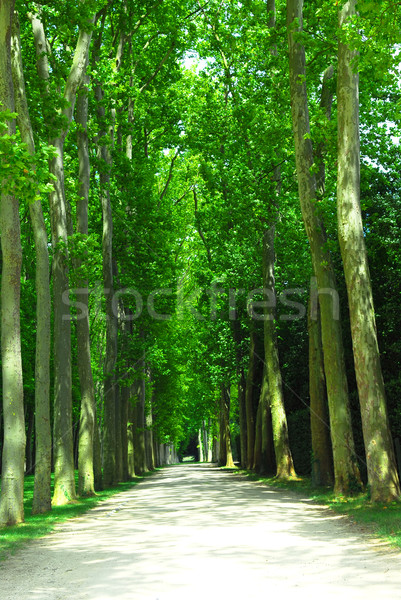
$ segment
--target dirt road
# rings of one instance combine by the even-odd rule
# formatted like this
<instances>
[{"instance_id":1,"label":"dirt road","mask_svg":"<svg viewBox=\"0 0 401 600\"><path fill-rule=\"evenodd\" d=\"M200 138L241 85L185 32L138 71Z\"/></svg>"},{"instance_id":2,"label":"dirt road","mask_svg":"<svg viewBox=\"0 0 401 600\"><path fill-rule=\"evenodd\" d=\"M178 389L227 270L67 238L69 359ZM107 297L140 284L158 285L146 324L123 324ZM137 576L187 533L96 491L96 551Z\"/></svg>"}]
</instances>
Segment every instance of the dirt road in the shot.
<instances>
[{"instance_id":1,"label":"dirt road","mask_svg":"<svg viewBox=\"0 0 401 600\"><path fill-rule=\"evenodd\" d=\"M83 516L63 524L51 535L33 542L0 565L0 600L256 600L268 598L272 593L277 600L291 598L358 600L396 600L401 598L401 554L381 550L347 521L288 492L267 488L209 466L191 464L167 468L145 480L130 491L122 493Z\"/></svg>"}]
</instances>

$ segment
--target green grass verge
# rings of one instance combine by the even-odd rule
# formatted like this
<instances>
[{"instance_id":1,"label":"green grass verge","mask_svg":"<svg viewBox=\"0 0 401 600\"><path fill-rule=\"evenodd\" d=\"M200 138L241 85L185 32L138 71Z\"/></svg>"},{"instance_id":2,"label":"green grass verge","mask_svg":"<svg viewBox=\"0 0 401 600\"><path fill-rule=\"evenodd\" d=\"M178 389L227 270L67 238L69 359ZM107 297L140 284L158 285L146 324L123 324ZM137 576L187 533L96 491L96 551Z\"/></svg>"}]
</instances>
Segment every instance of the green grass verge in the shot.
<instances>
[{"instance_id":1,"label":"green grass verge","mask_svg":"<svg viewBox=\"0 0 401 600\"><path fill-rule=\"evenodd\" d=\"M13 553L18 548L29 540L42 537L51 532L58 523L65 521L83 514L95 506L99 503L108 499L117 493L131 489L135 485L144 478L142 477L137 477L126 483L121 483L111 488L97 492L96 496L85 498L78 498L78 502L71 504L53 508L50 512L39 515L31 515L33 497L34 477L28 475L25 479L24 496L25 522L17 526L6 527L0 529L0 561ZM78 476L76 472L76 485Z\"/></svg>"},{"instance_id":2,"label":"green grass verge","mask_svg":"<svg viewBox=\"0 0 401 600\"><path fill-rule=\"evenodd\" d=\"M245 474L250 480L261 482L280 489L288 489L308 497L315 502L327 506L338 514L346 515L354 522L362 525L366 531L395 547L401 549L401 502L394 502L387 504L375 504L370 502L367 492L348 497L335 495L331 488L313 488L309 477L299 477L286 481L279 480L274 477L264 477L248 471L240 470L238 472Z\"/></svg>"}]
</instances>

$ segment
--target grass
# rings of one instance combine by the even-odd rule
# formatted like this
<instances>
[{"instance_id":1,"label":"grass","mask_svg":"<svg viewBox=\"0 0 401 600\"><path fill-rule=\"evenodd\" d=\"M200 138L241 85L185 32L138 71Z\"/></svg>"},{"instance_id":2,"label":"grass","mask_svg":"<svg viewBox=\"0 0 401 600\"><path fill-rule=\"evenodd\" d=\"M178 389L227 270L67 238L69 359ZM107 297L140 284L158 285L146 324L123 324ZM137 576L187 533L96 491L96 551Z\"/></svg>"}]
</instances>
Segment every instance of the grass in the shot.
<instances>
[{"instance_id":1,"label":"grass","mask_svg":"<svg viewBox=\"0 0 401 600\"><path fill-rule=\"evenodd\" d=\"M369 499L367 492L352 496L336 496L332 490L327 488L313 488L309 477L298 477L285 481L279 480L274 477L264 477L248 471L239 471L254 481L258 481L277 488L291 490L307 496L315 502L327 506L337 513L347 516L352 521L363 526L366 531L388 543L392 546L401 549L401 502L394 502L386 504L372 503Z\"/></svg>"},{"instance_id":2,"label":"grass","mask_svg":"<svg viewBox=\"0 0 401 600\"><path fill-rule=\"evenodd\" d=\"M78 498L78 502L71 504L53 508L50 512L39 515L31 515L33 496L34 479L32 475L25 478L24 498L25 522L17 526L4 527L0 529L0 561L26 543L30 540L42 537L51 532L57 524L78 516L88 511L99 503L108 499L117 493L131 489L135 485L144 478L142 477L137 477L126 483L121 483L111 488L97 492L96 496L85 498ZM76 472L76 481L79 475Z\"/></svg>"}]
</instances>

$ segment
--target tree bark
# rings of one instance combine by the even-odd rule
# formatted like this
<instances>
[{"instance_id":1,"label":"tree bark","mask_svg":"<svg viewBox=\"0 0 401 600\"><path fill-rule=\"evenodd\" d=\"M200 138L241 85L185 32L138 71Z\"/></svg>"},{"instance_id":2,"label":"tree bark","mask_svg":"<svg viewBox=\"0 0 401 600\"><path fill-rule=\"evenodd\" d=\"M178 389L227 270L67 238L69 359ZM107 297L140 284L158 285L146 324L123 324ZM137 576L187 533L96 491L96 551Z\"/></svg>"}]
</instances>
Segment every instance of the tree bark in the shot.
<instances>
[{"instance_id":1,"label":"tree bark","mask_svg":"<svg viewBox=\"0 0 401 600\"><path fill-rule=\"evenodd\" d=\"M261 390L259 403L261 406L261 449L260 474L271 474L275 472L276 466L274 456L273 434L272 427L272 420L270 404L269 386L267 372L265 362L263 370Z\"/></svg>"},{"instance_id":2,"label":"tree bark","mask_svg":"<svg viewBox=\"0 0 401 600\"><path fill-rule=\"evenodd\" d=\"M246 385L246 381L244 372L241 368L238 384L238 396L239 414L240 436L240 453L241 451L240 461L241 467L245 469L247 468L247 430L246 407L245 401Z\"/></svg>"},{"instance_id":3,"label":"tree bark","mask_svg":"<svg viewBox=\"0 0 401 600\"><path fill-rule=\"evenodd\" d=\"M56 505L62 505L74 500L76 495L75 486L72 428L72 389L71 366L71 318L69 304L68 242L68 220L64 181L64 142L73 116L77 93L86 69L92 33L91 29L92 19L88 24L88 30L80 29L71 67L65 85L63 94L65 105L62 110L65 126L50 140L57 153L50 163L50 170L55 177L54 190L50 195L50 204L53 256L54 340L54 436L53 444L54 464L54 491L52 503ZM49 78L49 67L46 53L47 43L40 14L30 15L33 31L37 57L38 73L45 85Z\"/></svg>"},{"instance_id":4,"label":"tree bark","mask_svg":"<svg viewBox=\"0 0 401 600\"><path fill-rule=\"evenodd\" d=\"M305 78L305 50L301 43L296 40L296 34L302 31L302 0L287 0L287 23L289 50L289 66L292 118L299 194L303 219L310 246L313 267L317 280L321 314L322 339L324 355L324 361L329 407L335 478L335 493L346 494L361 487L359 470L356 462L348 394L348 387L344 359L335 277L330 255L327 249L326 238L322 222L316 210L316 179L312 171L314 161L309 122L309 116Z\"/></svg>"},{"instance_id":5,"label":"tree bark","mask_svg":"<svg viewBox=\"0 0 401 600\"><path fill-rule=\"evenodd\" d=\"M20 284L22 257L19 211L19 204L16 197L2 193L0 200L0 227L2 258L1 299L1 341L4 441L2 460L2 468L0 506L0 526L18 524L24 520L23 494L24 490L25 428L24 417L20 327ZM11 65L11 34L14 6L14 0L1 0L0 5L0 94L1 110L14 111L14 96ZM15 121L10 121L8 125L8 134L15 134Z\"/></svg>"},{"instance_id":6,"label":"tree bark","mask_svg":"<svg viewBox=\"0 0 401 600\"><path fill-rule=\"evenodd\" d=\"M230 421L229 422L230 408L230 390L224 385L221 386L220 401L220 434L219 457L218 462L219 466L234 467L231 446Z\"/></svg>"},{"instance_id":7,"label":"tree bark","mask_svg":"<svg viewBox=\"0 0 401 600\"><path fill-rule=\"evenodd\" d=\"M48 238L41 202L38 200L29 204L30 215L35 243L35 251L36 267L35 284L37 301L36 308L36 328L35 381L35 469L32 514L39 514L51 510L51 442L50 409L50 325L51 303L49 267ZM22 61L19 24L17 14L15 13L12 36L12 66L18 127L23 141L31 154L35 155L35 145L28 107Z\"/></svg>"},{"instance_id":8,"label":"tree bark","mask_svg":"<svg viewBox=\"0 0 401 600\"><path fill-rule=\"evenodd\" d=\"M312 278L308 317L309 357L309 379L310 413L312 448L312 484L316 486L327 486L333 484L333 475L332 452L330 437L330 433L324 365L319 308L316 290L316 280Z\"/></svg>"},{"instance_id":9,"label":"tree bark","mask_svg":"<svg viewBox=\"0 0 401 600\"><path fill-rule=\"evenodd\" d=\"M130 478L128 468L128 412L129 392L129 388L126 384L120 387L121 420L120 424L121 430L122 461L122 480L126 482Z\"/></svg>"},{"instance_id":10,"label":"tree bark","mask_svg":"<svg viewBox=\"0 0 401 600\"><path fill-rule=\"evenodd\" d=\"M114 481L115 483L123 481L122 437L122 421L121 402L120 387L117 382L119 378L119 374L118 371L116 375L115 390L115 458L115 468Z\"/></svg>"},{"instance_id":11,"label":"tree bark","mask_svg":"<svg viewBox=\"0 0 401 600\"><path fill-rule=\"evenodd\" d=\"M78 317L76 325L77 335L77 358L81 397L78 455L78 493L82 496L91 496L95 493L94 474L94 432L96 417L96 409L94 385L91 363L89 316L88 296L89 296L88 279L85 278L79 282L79 301L82 305L81 313ZM77 139L79 166L79 179L80 187L76 210L77 218L77 233L84 237L88 237L88 209L90 182L90 166L87 125L88 119L88 90L89 78L85 77L78 96L77 102L76 121L78 125ZM82 259L78 259L76 265L78 270L82 264Z\"/></svg>"},{"instance_id":12,"label":"tree bark","mask_svg":"<svg viewBox=\"0 0 401 600\"><path fill-rule=\"evenodd\" d=\"M134 448L135 472L140 475L144 474L147 470L145 439L145 385L144 358L141 360L142 366L139 376L141 377L135 382L135 393L134 420Z\"/></svg>"},{"instance_id":13,"label":"tree bark","mask_svg":"<svg viewBox=\"0 0 401 600\"><path fill-rule=\"evenodd\" d=\"M134 422L135 418L134 416L135 406L133 406L133 402L131 392L131 388L129 388L128 411L127 440L127 450L128 470L128 474L130 478L135 477L135 461L134 450L135 446L134 437Z\"/></svg>"},{"instance_id":14,"label":"tree bark","mask_svg":"<svg viewBox=\"0 0 401 600\"><path fill-rule=\"evenodd\" d=\"M391 435L388 420L384 385L381 368L377 338L375 317L369 269L365 244L360 203L360 153L359 130L359 86L357 69L354 63L356 52L349 47L341 31L338 49L338 173L337 187L338 233L347 289L350 315L355 369L361 410L362 424L371 499L375 502L389 502L400 497L400 485ZM356 15L356 0L348 0L339 12L339 26L343 31L349 20Z\"/></svg>"},{"instance_id":15,"label":"tree bark","mask_svg":"<svg viewBox=\"0 0 401 600\"><path fill-rule=\"evenodd\" d=\"M254 394L253 390L254 388L255 366L255 343L256 334L253 328L251 328L250 336L249 359L247 375L246 381L245 396L246 421L247 441L247 456L246 469L252 469L253 465L255 437L255 424L254 403L253 398Z\"/></svg>"},{"instance_id":16,"label":"tree bark","mask_svg":"<svg viewBox=\"0 0 401 600\"><path fill-rule=\"evenodd\" d=\"M147 389L150 391L145 393L146 402L145 407L145 435L146 457L147 467L149 471L153 471L155 468L155 460L153 448L153 420L152 409L153 403L151 383L151 372L148 367L146 370L145 391L147 387Z\"/></svg>"},{"instance_id":17,"label":"tree bark","mask_svg":"<svg viewBox=\"0 0 401 600\"><path fill-rule=\"evenodd\" d=\"M268 383L273 432L273 437L277 469L276 476L283 479L296 476L289 444L287 420L285 410L276 334L274 319L274 309L266 307L264 313L264 340L265 360ZM271 297L275 298L275 279L274 274L275 252L274 248L275 226L265 230L263 238L263 286L268 292Z\"/></svg>"},{"instance_id":18,"label":"tree bark","mask_svg":"<svg viewBox=\"0 0 401 600\"><path fill-rule=\"evenodd\" d=\"M98 155L101 160L100 179L100 189L103 223L102 249L103 263L103 283L106 302L106 350L104 366L104 413L103 446L104 450L103 459L103 480L105 485L109 486L115 483L116 453L116 432L115 409L116 405L115 388L115 369L117 358L118 317L114 300L113 257L113 224L110 193L110 172L112 164L112 159L109 147L105 144L103 139L107 132L103 129L99 137ZM103 92L98 84L95 89L98 117L102 127L104 128L105 110L102 104ZM112 124L109 130L112 137L114 129Z\"/></svg>"},{"instance_id":19,"label":"tree bark","mask_svg":"<svg viewBox=\"0 0 401 600\"><path fill-rule=\"evenodd\" d=\"M259 472L261 468L262 458L261 454L262 450L262 406L259 400L256 418L255 431L255 439L254 454L253 469L255 472Z\"/></svg>"}]
</instances>

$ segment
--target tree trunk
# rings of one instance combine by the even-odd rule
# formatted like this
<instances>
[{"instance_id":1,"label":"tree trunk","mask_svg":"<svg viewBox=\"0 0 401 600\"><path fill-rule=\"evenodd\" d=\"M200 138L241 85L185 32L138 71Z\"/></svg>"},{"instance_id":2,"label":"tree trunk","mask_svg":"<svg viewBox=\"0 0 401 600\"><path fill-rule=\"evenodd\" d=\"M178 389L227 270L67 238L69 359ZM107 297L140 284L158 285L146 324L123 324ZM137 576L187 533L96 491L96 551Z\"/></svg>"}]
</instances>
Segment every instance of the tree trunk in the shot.
<instances>
[{"instance_id":1,"label":"tree trunk","mask_svg":"<svg viewBox=\"0 0 401 600\"><path fill-rule=\"evenodd\" d=\"M134 414L136 408L133 404L133 401L130 393L129 392L128 407L128 414L127 437L127 443L128 445L127 450L128 470L128 474L130 478L135 477L135 464L134 449L135 445L134 438L134 423L135 419ZM128 388L130 392L131 392L131 388Z\"/></svg>"},{"instance_id":2,"label":"tree trunk","mask_svg":"<svg viewBox=\"0 0 401 600\"><path fill-rule=\"evenodd\" d=\"M103 459L103 481L106 486L110 486L115 482L116 462L116 429L115 412L116 408L115 387L115 369L117 358L118 317L114 299L113 258L113 222L110 195L110 173L112 162L110 150L103 140L107 132L101 131L98 154L102 164L100 172L100 191L103 221L102 253L103 259L103 283L106 300L106 352L104 366L104 413L103 446L104 450ZM105 115L105 110L102 104L103 92L98 84L95 91L99 121L104 123ZM114 128L112 124L109 130L112 140Z\"/></svg>"},{"instance_id":3,"label":"tree trunk","mask_svg":"<svg viewBox=\"0 0 401 600\"><path fill-rule=\"evenodd\" d=\"M202 429L200 429L199 428L197 437L198 437L199 458L199 462L203 463L204 461L204 452L202 436Z\"/></svg>"},{"instance_id":4,"label":"tree trunk","mask_svg":"<svg viewBox=\"0 0 401 600\"><path fill-rule=\"evenodd\" d=\"M95 490L94 477L94 432L96 417L96 410L94 386L91 363L91 356L88 299L89 291L87 277L79 282L79 301L81 305L81 312L78 316L76 325L77 333L77 359L81 396L81 402L79 432L78 463L78 493L82 496L92 496ZM84 84L81 89L77 102L76 120L78 125L77 138L79 166L79 179L80 187L76 210L77 216L77 233L84 237L88 237L88 208L90 181L90 167L87 126L88 116L88 88L89 78L85 78ZM83 259L78 259L76 266L78 270L81 266Z\"/></svg>"},{"instance_id":5,"label":"tree trunk","mask_svg":"<svg viewBox=\"0 0 401 600\"><path fill-rule=\"evenodd\" d=\"M24 520L23 490L24 486L25 432L23 398L20 328L20 284L22 256L18 199L13 196L2 193L0 200L0 229L2 256L1 301L1 340L4 442L2 458L2 470L0 504L0 526L17 524ZM0 4L0 94L1 110L14 111L14 99L11 66L11 31L14 7L14 0L3 0ZM8 123L8 132L11 136L15 131L15 121Z\"/></svg>"},{"instance_id":6,"label":"tree trunk","mask_svg":"<svg viewBox=\"0 0 401 600\"><path fill-rule=\"evenodd\" d=\"M31 407L27 407L27 413L25 416L25 422L28 424L26 436L26 458L25 473L30 476L34 470L34 411Z\"/></svg>"},{"instance_id":7,"label":"tree trunk","mask_svg":"<svg viewBox=\"0 0 401 600\"><path fill-rule=\"evenodd\" d=\"M71 319L69 301L68 248L67 222L66 205L64 191L64 183L63 138L58 138L52 141L58 155L51 161L51 172L56 178L54 191L50 195L50 208L52 220L53 269L54 327L54 426L53 443L54 467L54 484L53 505L62 505L74 500L76 496L74 467L72 421L72 391L71 368Z\"/></svg>"},{"instance_id":8,"label":"tree trunk","mask_svg":"<svg viewBox=\"0 0 401 600\"><path fill-rule=\"evenodd\" d=\"M145 431L145 435L146 455L147 467L149 471L153 471L155 468L155 459L153 449L153 425L152 408L153 400L151 394L151 374L148 368L147 370L147 377L149 392L149 397L146 402L145 412L146 410L145 419L146 428ZM145 390L146 388L146 380L145 382Z\"/></svg>"},{"instance_id":9,"label":"tree trunk","mask_svg":"<svg viewBox=\"0 0 401 600\"><path fill-rule=\"evenodd\" d=\"M49 196L50 204L53 255L54 338L54 438L53 443L54 465L54 486L53 505L61 505L75 500L75 485L72 428L72 390L71 367L71 319L69 303L68 244L68 231L67 208L64 183L64 142L73 116L77 93L86 69L92 33L90 25L94 22L92 17L88 27L79 31L77 43L70 70L63 92L64 105L62 112L64 119L63 128L50 140L57 154L50 163L50 170L55 177L54 190ZM49 67L45 50L47 46L43 25L39 15L30 15L33 29L37 58L38 75L46 85L49 79Z\"/></svg>"},{"instance_id":10,"label":"tree trunk","mask_svg":"<svg viewBox=\"0 0 401 600\"><path fill-rule=\"evenodd\" d=\"M316 179L312 171L314 160L310 134L309 117L305 76L305 49L295 36L302 30L302 0L287 0L287 18L291 103L299 195L304 223L310 246L314 272L317 280L321 312L321 322L325 372L329 407L335 478L335 493L346 494L361 486L359 470L356 462L349 404L347 383L335 278L322 221L316 210Z\"/></svg>"},{"instance_id":11,"label":"tree trunk","mask_svg":"<svg viewBox=\"0 0 401 600\"><path fill-rule=\"evenodd\" d=\"M123 481L122 447L122 428L121 423L122 419L121 410L121 406L120 387L117 383L119 377L117 372L115 387L115 472L114 481L115 483Z\"/></svg>"},{"instance_id":12,"label":"tree trunk","mask_svg":"<svg viewBox=\"0 0 401 600\"><path fill-rule=\"evenodd\" d=\"M259 472L261 467L261 463L262 439L262 406L259 400L256 418L255 435L254 459L253 464L253 469L255 472Z\"/></svg>"},{"instance_id":13,"label":"tree trunk","mask_svg":"<svg viewBox=\"0 0 401 600\"><path fill-rule=\"evenodd\" d=\"M316 486L325 486L332 485L333 479L332 451L330 437L329 417L327 403L326 385L324 372L323 355L319 309L316 291L316 280L312 278L308 317L309 357L309 379L310 413L312 448L312 484Z\"/></svg>"},{"instance_id":14,"label":"tree trunk","mask_svg":"<svg viewBox=\"0 0 401 600\"><path fill-rule=\"evenodd\" d=\"M240 436L240 453L241 451L240 463L242 468L245 469L247 468L247 430L246 407L245 399L246 387L246 382L243 370L241 369L240 373L240 377L238 383L238 394L239 414Z\"/></svg>"},{"instance_id":15,"label":"tree trunk","mask_svg":"<svg viewBox=\"0 0 401 600\"><path fill-rule=\"evenodd\" d=\"M36 308L36 328L35 383L35 469L32 514L45 513L51 509L51 448L50 401L50 326L51 303L49 265L48 240L46 227L41 202L38 200L29 204L30 215L35 243L36 272L35 283L37 301ZM18 127L23 141L31 154L35 154L34 138L28 108L22 62L19 23L15 13L12 38L12 66Z\"/></svg>"},{"instance_id":16,"label":"tree trunk","mask_svg":"<svg viewBox=\"0 0 401 600\"><path fill-rule=\"evenodd\" d=\"M250 336L249 359L247 375L246 381L245 396L246 420L247 442L247 458L246 469L252 469L253 465L255 437L255 424L254 403L253 399L254 393L255 362L255 343L256 334L253 328L251 328Z\"/></svg>"},{"instance_id":17,"label":"tree trunk","mask_svg":"<svg viewBox=\"0 0 401 600\"><path fill-rule=\"evenodd\" d=\"M218 462L218 466L225 466L227 459L226 431L226 407L224 395L225 390L222 384L220 395L219 416L219 447Z\"/></svg>"},{"instance_id":18,"label":"tree trunk","mask_svg":"<svg viewBox=\"0 0 401 600\"><path fill-rule=\"evenodd\" d=\"M218 462L219 466L235 467L232 456L231 444L230 423L229 419L230 411L230 391L226 386L222 385L220 399L220 433L219 458Z\"/></svg>"},{"instance_id":19,"label":"tree trunk","mask_svg":"<svg viewBox=\"0 0 401 600\"><path fill-rule=\"evenodd\" d=\"M358 73L354 62L356 55L340 35L338 51L338 180L337 190L338 231L347 289L356 375L360 404L369 484L372 502L389 502L400 497L400 486L393 446L388 420L384 385L381 368L376 329L373 300L360 205L360 155L359 132L359 94ZM339 12L339 25L341 29L356 13L356 0L348 0Z\"/></svg>"},{"instance_id":20,"label":"tree trunk","mask_svg":"<svg viewBox=\"0 0 401 600\"><path fill-rule=\"evenodd\" d=\"M142 358L142 368L140 374L141 379L136 382L135 389L136 393L134 411L134 448L135 468L135 472L140 475L147 472L145 438L145 384L144 361Z\"/></svg>"},{"instance_id":21,"label":"tree trunk","mask_svg":"<svg viewBox=\"0 0 401 600\"><path fill-rule=\"evenodd\" d=\"M281 376L274 319L274 309L266 308L264 315L264 338L265 360L272 418L273 436L277 469L277 477L284 479L296 476L289 444L287 420L285 410ZM275 227L271 225L270 229L265 230L263 238L263 288L269 292L270 296L275 298L275 279L274 275L275 253L274 247Z\"/></svg>"},{"instance_id":22,"label":"tree trunk","mask_svg":"<svg viewBox=\"0 0 401 600\"><path fill-rule=\"evenodd\" d=\"M266 366L264 363L261 390L259 403L261 407L261 447L260 474L271 474L275 472L276 464L275 464L271 413L270 402L269 387Z\"/></svg>"},{"instance_id":23,"label":"tree trunk","mask_svg":"<svg viewBox=\"0 0 401 600\"><path fill-rule=\"evenodd\" d=\"M126 385L122 385L120 389L121 418L121 424L120 422L121 432L122 462L122 480L126 482L130 478L128 468L128 420L129 422L128 413L129 391L129 387Z\"/></svg>"},{"instance_id":24,"label":"tree trunk","mask_svg":"<svg viewBox=\"0 0 401 600\"><path fill-rule=\"evenodd\" d=\"M94 484L95 490L100 490L103 488L102 469L101 447L100 432L100 428L98 422L97 414L97 410L95 410L94 440L94 446L93 450L94 454L93 464L94 468Z\"/></svg>"},{"instance_id":25,"label":"tree trunk","mask_svg":"<svg viewBox=\"0 0 401 600\"><path fill-rule=\"evenodd\" d=\"M158 430L154 429L153 434L153 448L155 460L155 467L157 468L161 466L160 449L160 444L158 440L158 436L157 431Z\"/></svg>"}]
</instances>

